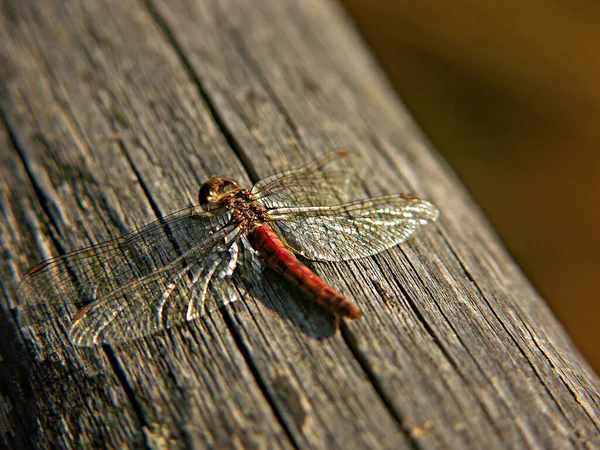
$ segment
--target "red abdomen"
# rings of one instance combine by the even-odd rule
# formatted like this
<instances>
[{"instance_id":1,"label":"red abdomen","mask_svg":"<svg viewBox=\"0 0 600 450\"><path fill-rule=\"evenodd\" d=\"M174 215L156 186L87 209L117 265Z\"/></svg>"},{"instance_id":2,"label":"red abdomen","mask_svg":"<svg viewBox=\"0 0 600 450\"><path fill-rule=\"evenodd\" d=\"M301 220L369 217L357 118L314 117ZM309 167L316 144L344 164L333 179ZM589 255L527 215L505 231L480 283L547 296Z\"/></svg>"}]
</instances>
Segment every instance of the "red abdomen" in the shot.
<instances>
[{"instance_id":1,"label":"red abdomen","mask_svg":"<svg viewBox=\"0 0 600 450\"><path fill-rule=\"evenodd\" d=\"M312 297L319 303L331 310L334 314L352 319L359 319L362 315L360 308L330 286L322 279L299 261L284 245L270 226L261 224L248 234L248 238L252 246L261 256L265 261L291 281L297 284L299 288Z\"/></svg>"}]
</instances>

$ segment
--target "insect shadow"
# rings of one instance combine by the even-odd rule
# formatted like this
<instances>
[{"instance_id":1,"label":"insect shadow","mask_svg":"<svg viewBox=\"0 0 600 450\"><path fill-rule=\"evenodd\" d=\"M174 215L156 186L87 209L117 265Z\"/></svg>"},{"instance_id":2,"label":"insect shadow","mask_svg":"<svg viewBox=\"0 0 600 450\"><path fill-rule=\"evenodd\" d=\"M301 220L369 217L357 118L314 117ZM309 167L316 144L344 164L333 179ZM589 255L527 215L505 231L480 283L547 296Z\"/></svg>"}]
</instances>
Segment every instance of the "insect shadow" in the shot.
<instances>
[{"instance_id":1,"label":"insect shadow","mask_svg":"<svg viewBox=\"0 0 600 450\"><path fill-rule=\"evenodd\" d=\"M238 284L242 299L234 304L236 308L242 303L246 303L256 300L278 315L282 319L313 339L323 340L334 335L338 328L338 318L324 307L315 302L291 283L281 278L279 274L273 270L267 269L262 274L258 281L245 279L241 280Z\"/></svg>"}]
</instances>

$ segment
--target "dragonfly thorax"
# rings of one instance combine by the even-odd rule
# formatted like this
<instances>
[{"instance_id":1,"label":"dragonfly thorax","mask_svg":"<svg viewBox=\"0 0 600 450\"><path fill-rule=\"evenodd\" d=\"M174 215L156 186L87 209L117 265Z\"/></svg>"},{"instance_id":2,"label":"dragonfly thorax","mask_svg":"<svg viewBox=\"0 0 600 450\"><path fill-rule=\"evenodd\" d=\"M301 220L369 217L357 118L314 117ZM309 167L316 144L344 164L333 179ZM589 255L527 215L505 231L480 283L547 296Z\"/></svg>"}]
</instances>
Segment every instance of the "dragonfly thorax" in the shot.
<instances>
[{"instance_id":1,"label":"dragonfly thorax","mask_svg":"<svg viewBox=\"0 0 600 450\"><path fill-rule=\"evenodd\" d=\"M253 193L246 189L242 189L237 181L219 177L213 177L205 182L201 187L199 193L199 203L207 210L212 210L220 208L225 208L231 211L231 221L245 228L249 229L268 220L268 214L265 208L259 204Z\"/></svg>"}]
</instances>

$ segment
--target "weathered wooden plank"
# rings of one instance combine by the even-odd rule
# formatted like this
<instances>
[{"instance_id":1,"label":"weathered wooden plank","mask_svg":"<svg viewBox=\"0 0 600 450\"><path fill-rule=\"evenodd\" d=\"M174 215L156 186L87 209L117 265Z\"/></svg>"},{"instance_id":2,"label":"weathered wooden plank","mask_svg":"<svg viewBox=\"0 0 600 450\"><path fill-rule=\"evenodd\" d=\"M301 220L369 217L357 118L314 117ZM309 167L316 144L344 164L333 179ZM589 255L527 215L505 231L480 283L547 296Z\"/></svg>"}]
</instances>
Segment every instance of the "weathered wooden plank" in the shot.
<instances>
[{"instance_id":1,"label":"weathered wooden plank","mask_svg":"<svg viewBox=\"0 0 600 450\"><path fill-rule=\"evenodd\" d=\"M264 122L259 132L238 127L238 122L228 122L232 134L242 141L244 148L252 144L252 135L274 135L274 124L289 123L308 149L328 147L328 142L368 153L378 170L376 180L382 185L399 186L397 176L385 171L385 158L394 160L395 166L409 179L407 184L442 205L442 222L447 229L408 246L403 257L399 251L380 256L378 266L362 262L356 265L375 270L387 266L387 276L378 279L369 293L367 280L362 280L357 298L377 298L376 289L394 293L387 298L400 298L412 317L403 320L419 324L431 347L426 352L436 368L448 367L448 375L433 374L426 378L441 381L443 394L435 396L421 378L426 369L414 363L408 390L406 380L394 373L396 368L407 366L395 351L407 346L406 338L395 333L399 323L377 302L369 313L380 316L381 325L376 331L357 324L353 337L373 372L399 416L409 416L408 429L428 422L428 435L438 434L440 440L456 438L444 424L444 417L462 417L463 434L472 439L549 447L582 443L598 434L598 406L597 387L574 398L573 392L581 392L580 375L595 379L584 362L578 366L563 363L561 354L573 355L573 349L547 308L500 249L487 224L480 220L470 201L434 157L425 153L420 135L392 101L387 100L376 77L363 76L371 61L357 54L354 38L334 26L339 16L322 2L311 2L307 8L292 2L278 8L258 2L245 8L227 3L210 15L187 2L175 2L182 5L158 8L188 60L214 99L228 98L219 86L237 86L236 92L260 90L258 96L270 97L281 112L281 120ZM220 71L198 57L208 45L231 50L225 66L243 65L252 76L237 77ZM393 113L385 117L370 113L371 93ZM416 405L407 415L406 396L420 386L425 388ZM423 344L410 343L408 353L417 355ZM253 153L250 161L260 161L265 155ZM216 27L203 17L219 17ZM340 85L356 88L351 97ZM218 104L221 109L232 109L233 103ZM508 290L509 282L521 289ZM436 277L421 276L431 271ZM346 121L351 127L339 126Z\"/></svg>"},{"instance_id":2,"label":"weathered wooden plank","mask_svg":"<svg viewBox=\"0 0 600 450\"><path fill-rule=\"evenodd\" d=\"M243 179L244 167L255 178L292 166L331 148L346 147L365 156L373 171L367 186L370 194L412 189L442 207L441 226L423 233L409 245L371 259L345 264L314 264L317 271L363 306L367 317L335 333L330 319L272 273L265 275L269 284L252 286L252 296L204 320L114 348L74 349L63 341L64 333L45 337L45 348L26 346L3 305L2 372L5 443L28 443L23 424L32 416L40 421L32 442L47 443L60 438L69 447L106 435L113 442L196 446L394 448L418 445L430 448L527 447L592 447L598 440L598 382L543 303L505 253L459 183L426 144L381 77L336 6L328 2L258 1L196 2L179 0L171 2L42 2L14 5L2 26L3 92L0 109L14 140L3 154L2 249L11 265L2 271L3 291L11 303L16 278L43 253L73 248L118 234L192 202L199 184L206 175L223 174ZM66 421L57 421L70 397L93 406L69 408ZM68 384L72 391L46 397L52 383ZM20 342L26 356L10 352L12 342ZM6 381L25 380L28 394ZM58 358L62 372L45 367ZM122 409L126 419L112 428ZM84 429L84 441L74 430Z\"/></svg>"}]
</instances>

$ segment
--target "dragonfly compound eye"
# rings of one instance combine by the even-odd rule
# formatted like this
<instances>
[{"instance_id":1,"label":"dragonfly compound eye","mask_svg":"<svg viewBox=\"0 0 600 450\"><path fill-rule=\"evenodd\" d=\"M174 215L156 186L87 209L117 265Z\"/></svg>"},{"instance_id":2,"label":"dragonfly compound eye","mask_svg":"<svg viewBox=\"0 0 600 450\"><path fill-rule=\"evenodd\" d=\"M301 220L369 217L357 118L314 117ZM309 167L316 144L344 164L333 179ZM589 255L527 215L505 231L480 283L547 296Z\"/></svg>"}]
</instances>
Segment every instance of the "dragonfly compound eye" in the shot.
<instances>
[{"instance_id":1,"label":"dragonfly compound eye","mask_svg":"<svg viewBox=\"0 0 600 450\"><path fill-rule=\"evenodd\" d=\"M215 201L216 197L232 190L238 189L240 188L238 182L234 180L218 177L213 177L203 183L199 191L198 197L200 205L204 206L211 202Z\"/></svg>"}]
</instances>

